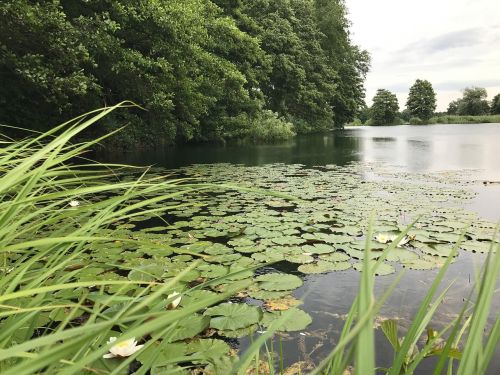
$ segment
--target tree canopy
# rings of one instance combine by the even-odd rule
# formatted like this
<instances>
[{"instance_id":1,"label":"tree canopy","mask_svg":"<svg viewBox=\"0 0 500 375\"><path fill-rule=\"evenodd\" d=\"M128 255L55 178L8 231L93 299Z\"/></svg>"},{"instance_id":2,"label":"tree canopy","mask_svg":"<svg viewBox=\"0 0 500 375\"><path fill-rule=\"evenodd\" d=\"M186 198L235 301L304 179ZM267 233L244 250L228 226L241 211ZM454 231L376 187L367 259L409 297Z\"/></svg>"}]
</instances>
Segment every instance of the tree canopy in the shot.
<instances>
[{"instance_id":1,"label":"tree canopy","mask_svg":"<svg viewBox=\"0 0 500 375\"><path fill-rule=\"evenodd\" d=\"M491 104L491 114L500 114L500 93L493 97Z\"/></svg>"},{"instance_id":2,"label":"tree canopy","mask_svg":"<svg viewBox=\"0 0 500 375\"><path fill-rule=\"evenodd\" d=\"M346 8L343 0L155 0L85 1L59 0L39 2L13 0L0 3L0 68L3 83L0 88L0 122L12 125L29 126L38 130L44 130L61 121L86 111L128 99L144 106L145 111L136 109L124 111L109 119L100 133L128 124L120 142L150 144L162 141L208 140L227 139L245 136L260 118L273 120L266 123L292 122L297 131L308 132L323 130L351 121L362 106L364 98L363 82L369 66L369 55L351 42Z\"/></svg>"},{"instance_id":3,"label":"tree canopy","mask_svg":"<svg viewBox=\"0 0 500 375\"><path fill-rule=\"evenodd\" d=\"M398 114L399 108L398 101L396 95L388 90L384 89L378 89L373 99L373 104L371 110L372 117L371 119L374 125L389 125L394 123Z\"/></svg>"},{"instance_id":4,"label":"tree canopy","mask_svg":"<svg viewBox=\"0 0 500 375\"><path fill-rule=\"evenodd\" d=\"M436 95L433 88L431 83L429 81L417 79L413 85L410 89L407 101L406 106L411 115L425 121L432 117L436 108Z\"/></svg>"},{"instance_id":5,"label":"tree canopy","mask_svg":"<svg viewBox=\"0 0 500 375\"><path fill-rule=\"evenodd\" d=\"M490 109L489 104L487 100L487 92L485 88L477 87L469 87L464 89L462 98L453 101L449 104L448 111L449 114L466 115L485 115L489 113Z\"/></svg>"}]
</instances>

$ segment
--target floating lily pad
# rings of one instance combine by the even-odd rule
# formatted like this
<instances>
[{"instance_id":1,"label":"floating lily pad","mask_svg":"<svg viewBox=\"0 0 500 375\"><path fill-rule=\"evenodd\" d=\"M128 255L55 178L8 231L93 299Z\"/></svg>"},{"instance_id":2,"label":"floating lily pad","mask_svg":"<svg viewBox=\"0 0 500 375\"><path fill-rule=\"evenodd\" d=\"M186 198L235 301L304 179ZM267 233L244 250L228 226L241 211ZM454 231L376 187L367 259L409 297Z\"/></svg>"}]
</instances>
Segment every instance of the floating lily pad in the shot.
<instances>
[{"instance_id":1,"label":"floating lily pad","mask_svg":"<svg viewBox=\"0 0 500 375\"><path fill-rule=\"evenodd\" d=\"M291 307L295 307L303 303L299 300L289 295L282 298L274 299L269 299L265 301L263 306L268 310L271 311L282 311L290 309Z\"/></svg>"},{"instance_id":2,"label":"floating lily pad","mask_svg":"<svg viewBox=\"0 0 500 375\"><path fill-rule=\"evenodd\" d=\"M312 245L306 245L302 246L303 253L319 254L323 254L332 253L336 251L336 248L330 245L324 244L316 244Z\"/></svg>"},{"instance_id":3,"label":"floating lily pad","mask_svg":"<svg viewBox=\"0 0 500 375\"><path fill-rule=\"evenodd\" d=\"M351 263L343 261L335 262L330 262L321 260L316 263L305 264L298 267L299 271L306 274L314 274L330 272L337 271L342 271L351 268Z\"/></svg>"},{"instance_id":4,"label":"floating lily pad","mask_svg":"<svg viewBox=\"0 0 500 375\"><path fill-rule=\"evenodd\" d=\"M379 276L389 275L390 274L395 273L395 268L391 265L386 263L382 263L375 269L375 274ZM354 265L353 263L353 268L359 271L362 271L364 267L364 263L355 263ZM375 261L371 261L371 267L373 267L375 263Z\"/></svg>"},{"instance_id":5,"label":"floating lily pad","mask_svg":"<svg viewBox=\"0 0 500 375\"><path fill-rule=\"evenodd\" d=\"M335 253L325 254L319 255L319 259L330 262L344 262L349 260L350 256L345 253L341 252L333 252Z\"/></svg>"},{"instance_id":6,"label":"floating lily pad","mask_svg":"<svg viewBox=\"0 0 500 375\"><path fill-rule=\"evenodd\" d=\"M465 241L460 244L460 248L467 251L482 253L487 253L491 251L492 248L495 252L499 247L498 243L493 243L490 241Z\"/></svg>"},{"instance_id":7,"label":"floating lily pad","mask_svg":"<svg viewBox=\"0 0 500 375\"><path fill-rule=\"evenodd\" d=\"M262 317L262 312L260 308L255 306L251 306L246 304L230 303L224 303L217 306L209 308L204 312L204 316L210 316L210 327L220 330L235 330L249 327L250 325L258 323Z\"/></svg>"},{"instance_id":8,"label":"floating lily pad","mask_svg":"<svg viewBox=\"0 0 500 375\"><path fill-rule=\"evenodd\" d=\"M305 264L314 262L314 258L310 255L306 254L292 254L294 255L290 255L286 256L286 261L293 263L301 264Z\"/></svg>"},{"instance_id":9,"label":"floating lily pad","mask_svg":"<svg viewBox=\"0 0 500 375\"><path fill-rule=\"evenodd\" d=\"M259 276L255 279L258 283L259 288L264 290L271 291L275 291L292 290L298 288L303 284L302 279L297 276L288 274L275 273L272 273Z\"/></svg>"},{"instance_id":10,"label":"floating lily pad","mask_svg":"<svg viewBox=\"0 0 500 375\"><path fill-rule=\"evenodd\" d=\"M286 317L284 321L276 326L273 326L273 328L277 328L277 331L282 331L286 332L295 331L300 331L306 328L312 321L311 316L302 310L296 308L292 308L286 311L265 312L262 321L262 325L266 327L270 327L270 325L278 319L282 318L284 313Z\"/></svg>"}]
</instances>

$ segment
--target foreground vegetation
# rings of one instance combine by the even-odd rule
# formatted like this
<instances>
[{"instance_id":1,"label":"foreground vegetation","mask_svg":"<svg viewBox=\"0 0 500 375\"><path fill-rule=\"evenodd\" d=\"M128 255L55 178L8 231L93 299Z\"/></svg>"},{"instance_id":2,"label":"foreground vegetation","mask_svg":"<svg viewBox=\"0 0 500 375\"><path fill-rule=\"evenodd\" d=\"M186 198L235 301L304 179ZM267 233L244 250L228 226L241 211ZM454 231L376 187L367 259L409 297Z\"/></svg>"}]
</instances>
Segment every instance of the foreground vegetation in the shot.
<instances>
[{"instance_id":1,"label":"foreground vegetation","mask_svg":"<svg viewBox=\"0 0 500 375\"><path fill-rule=\"evenodd\" d=\"M448 115L441 115L430 118L428 124L468 124L489 123L500 123L500 115L488 115L470 116Z\"/></svg>"},{"instance_id":2,"label":"foreground vegetation","mask_svg":"<svg viewBox=\"0 0 500 375\"><path fill-rule=\"evenodd\" d=\"M2 84L0 88L0 123L45 131L63 116L70 118L88 110L130 99L145 106L145 110L118 111L107 117L101 126L83 134L90 139L127 124L127 129L107 141L120 146L140 146L188 141L219 141L231 139L271 140L289 137L292 132L300 133L321 131L350 122L364 100L363 80L369 65L369 55L350 41L346 7L343 0L261 0L255 1L211 0L71 1L65 0L34 2L26 0L13 0L0 3L0 33Z\"/></svg>"},{"instance_id":3,"label":"foreground vegetation","mask_svg":"<svg viewBox=\"0 0 500 375\"><path fill-rule=\"evenodd\" d=\"M276 297L286 295L303 282L297 276L273 272L253 278L253 270L280 258L271 258L287 250L308 274L346 269L346 255L328 244L345 243L358 227L345 225L345 235L329 235L308 230L313 245L306 245L310 255L297 253L297 238L287 229L286 235L276 236L278 222L272 216L256 218L273 231L274 248L266 250L249 244L252 234L224 224L220 211L210 210L217 221L186 233L179 231L187 222L166 223L162 217L194 212L204 205L204 191L235 191L229 183L202 183L190 178L182 180L118 165L101 165L88 162L84 153L94 142L70 143L74 137L117 108L113 107L74 120L46 132L15 143L2 136L3 147L0 153L0 253L2 259L0 285L0 370L2 374L56 373L61 374L93 373L101 374L152 373L184 374L193 369L203 369L205 374L240 373L278 373L272 348L265 344L276 332L303 330L310 322L309 314L295 307L297 299ZM419 258L399 245L410 240L412 224L394 236L373 235L382 227L370 223L365 237L376 239L349 251L358 258L357 269L362 270L359 293L349 313L338 344L313 373L341 374L349 365L365 375L375 372L374 320L391 290L375 300L373 288L375 274L392 272L386 260L406 260L408 267L442 267L403 339L399 338L396 322L384 321L382 328L396 351L390 374L411 373L423 359L431 355L439 357L435 373L459 358L458 374L484 373L500 337L500 322L498 318L485 337L491 302L500 270L500 253L496 241L484 242L485 232L477 233L464 228L475 240L457 241L454 247L428 245L421 250L429 253ZM456 319L441 331L425 330L449 288L438 292L443 275L460 248L489 253L478 280L477 288ZM223 339L251 334L258 323L267 329L239 359ZM232 230L233 245L239 252L252 254L252 258L237 256L223 247L200 240L200 232L214 238ZM256 298L265 298L267 311L245 303L220 303L246 290ZM307 203L316 207L307 222L309 228L320 228L329 221L327 213L318 212L319 200ZM434 221L435 235L443 241L453 237L453 233L443 233L447 225L458 226L456 221ZM264 205L285 208L294 203L275 193L273 199L264 201ZM152 220L152 224L141 230L131 231L135 224ZM413 234L425 242L427 235L421 229ZM416 346L427 332L427 341L417 352ZM313 184L319 197L318 181L333 182L322 178ZM256 193L242 184L243 194ZM196 202L183 199L188 195L197 196ZM263 228L249 226L263 236ZM449 199L452 192L447 190L442 194ZM480 223L477 228L486 229L487 223Z\"/></svg>"}]
</instances>

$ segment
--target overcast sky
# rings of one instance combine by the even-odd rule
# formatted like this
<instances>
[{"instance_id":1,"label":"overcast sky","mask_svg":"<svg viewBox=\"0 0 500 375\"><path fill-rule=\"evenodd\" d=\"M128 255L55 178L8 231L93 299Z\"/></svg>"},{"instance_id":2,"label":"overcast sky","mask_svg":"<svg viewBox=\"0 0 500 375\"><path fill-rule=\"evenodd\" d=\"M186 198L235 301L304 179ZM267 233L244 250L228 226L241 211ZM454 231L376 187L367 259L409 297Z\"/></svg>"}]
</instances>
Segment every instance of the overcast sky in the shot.
<instances>
[{"instance_id":1,"label":"overcast sky","mask_svg":"<svg viewBox=\"0 0 500 375\"><path fill-rule=\"evenodd\" d=\"M500 91L500 0L346 0L352 25L352 40L371 53L372 61L371 70L366 80L367 104L371 105L373 96L378 88L386 88L397 94L401 110L405 107L406 99L409 88L417 78L430 80L437 94L438 111L445 111L449 102L461 96L461 90L468 86L486 87L490 99Z\"/></svg>"}]
</instances>

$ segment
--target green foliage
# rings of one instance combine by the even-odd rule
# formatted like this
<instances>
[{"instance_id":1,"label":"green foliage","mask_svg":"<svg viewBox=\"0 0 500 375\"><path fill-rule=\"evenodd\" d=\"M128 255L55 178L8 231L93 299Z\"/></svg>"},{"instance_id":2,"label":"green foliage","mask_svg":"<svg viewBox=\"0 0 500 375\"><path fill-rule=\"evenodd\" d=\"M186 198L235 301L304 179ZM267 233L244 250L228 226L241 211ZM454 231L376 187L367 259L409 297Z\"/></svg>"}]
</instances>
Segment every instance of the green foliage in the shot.
<instances>
[{"instance_id":1,"label":"green foliage","mask_svg":"<svg viewBox=\"0 0 500 375\"><path fill-rule=\"evenodd\" d=\"M469 87L464 89L462 98L456 100L451 102L448 107L448 114L454 114L464 116L475 116L486 115L490 113L490 108L487 99L487 93L486 89L478 87Z\"/></svg>"},{"instance_id":2,"label":"green foliage","mask_svg":"<svg viewBox=\"0 0 500 375\"><path fill-rule=\"evenodd\" d=\"M407 101L406 106L411 115L424 121L428 120L433 115L436 108L436 95L430 82L426 80L417 79L413 85L410 89Z\"/></svg>"},{"instance_id":3,"label":"green foliage","mask_svg":"<svg viewBox=\"0 0 500 375\"><path fill-rule=\"evenodd\" d=\"M499 114L500 114L500 93L493 97L491 104L491 109L490 107L491 113L492 115Z\"/></svg>"},{"instance_id":4,"label":"green foliage","mask_svg":"<svg viewBox=\"0 0 500 375\"><path fill-rule=\"evenodd\" d=\"M409 119L409 124L414 125L422 125L424 122L418 117L413 117Z\"/></svg>"},{"instance_id":5,"label":"green foliage","mask_svg":"<svg viewBox=\"0 0 500 375\"><path fill-rule=\"evenodd\" d=\"M291 122L297 121L296 131L320 131L344 124L353 119L364 98L363 80L368 68L369 56L350 41L344 1L261 0L248 2L220 0L107 1L103 0L33 2L26 0L14 0L0 4L0 68L3 72L0 90L0 122L23 127L28 123L33 130L46 130L63 115L70 118L83 111L129 99L142 104L146 110L120 110L108 117L100 129L91 132L86 136L97 136L127 124L127 130L112 139L116 145L138 144L146 145L164 142L216 140L246 137L271 140L289 137L291 133L289 124L278 125L265 110L271 110ZM268 123L273 129L262 129ZM260 129L250 129L259 123Z\"/></svg>"},{"instance_id":6,"label":"green foliage","mask_svg":"<svg viewBox=\"0 0 500 375\"><path fill-rule=\"evenodd\" d=\"M500 123L500 115L492 115L472 116L445 115L441 116L433 117L427 123L433 124L437 123L444 124L466 124L489 123Z\"/></svg>"},{"instance_id":7,"label":"green foliage","mask_svg":"<svg viewBox=\"0 0 500 375\"><path fill-rule=\"evenodd\" d=\"M273 142L293 137L295 134L293 123L288 122L281 118L279 118L277 114L269 110L265 110L253 119L248 128L243 139L255 142Z\"/></svg>"},{"instance_id":8,"label":"green foliage","mask_svg":"<svg viewBox=\"0 0 500 375\"><path fill-rule=\"evenodd\" d=\"M371 120L373 125L390 125L395 123L399 109L398 101L396 95L388 90L382 89L378 89L376 94L373 99L373 104L371 108L372 116Z\"/></svg>"}]
</instances>

